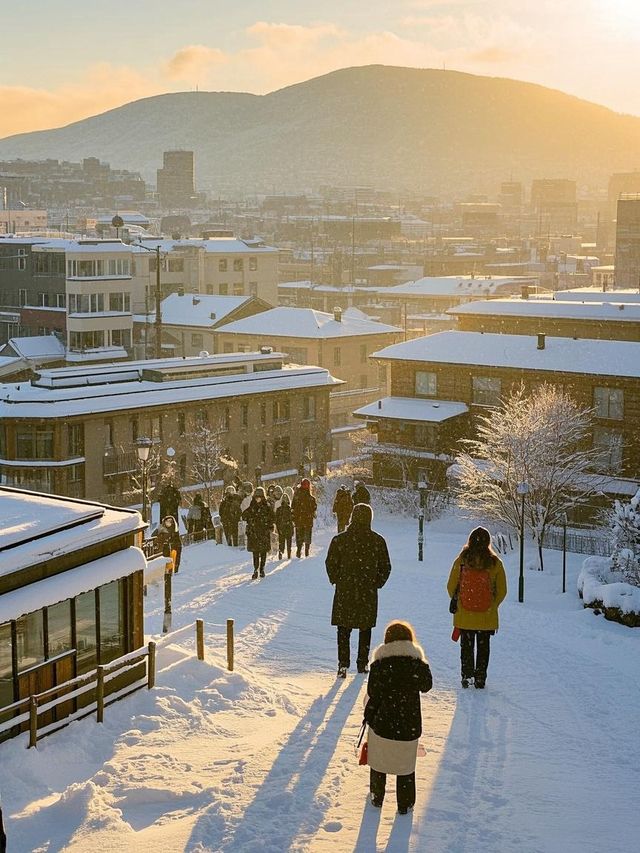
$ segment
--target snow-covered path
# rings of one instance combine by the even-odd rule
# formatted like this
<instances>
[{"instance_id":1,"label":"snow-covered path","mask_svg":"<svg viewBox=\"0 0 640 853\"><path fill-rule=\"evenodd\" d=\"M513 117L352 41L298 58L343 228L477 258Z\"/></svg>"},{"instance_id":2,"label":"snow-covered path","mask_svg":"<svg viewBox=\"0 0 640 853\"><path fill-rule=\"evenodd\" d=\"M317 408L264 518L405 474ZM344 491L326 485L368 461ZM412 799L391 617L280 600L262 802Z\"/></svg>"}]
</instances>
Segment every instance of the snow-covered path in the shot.
<instances>
[{"instance_id":1,"label":"snow-covered path","mask_svg":"<svg viewBox=\"0 0 640 853\"><path fill-rule=\"evenodd\" d=\"M345 682L335 680L335 634L329 623L332 592L322 565L330 531L319 532L310 559L267 563L267 579L252 583L246 553L206 543L185 550L183 567L174 582L174 628L204 617L207 628L207 660L203 663L186 656L193 646L192 632L181 633L160 651L158 686L108 708L103 727L85 720L41 742L37 751L25 751L23 738L0 746L0 782L13 851L275 851L427 851L431 853L552 853L629 851L637 847L637 796L640 761L637 721L640 708L640 632L610 624L582 608L574 589L579 557L569 559L569 593L560 595L559 555L549 552L545 573L527 572L526 604L516 603L516 553L506 558L511 590L501 612L501 629L493 642L487 690L460 690L458 646L453 644L444 581L468 526L448 519L428 526L425 563L415 562L415 523L382 518L374 524L388 538L394 569L381 595L376 643L387 620L398 616L412 621L432 664L435 687L423 700L425 758L418 759L416 808L412 816L396 816L392 780L382 812L366 804L368 773L356 765L353 744L361 719L365 679L352 671ZM225 672L223 624L229 616L236 621L236 673ZM160 590L150 590L146 630L157 634L162 620Z\"/></svg>"}]
</instances>

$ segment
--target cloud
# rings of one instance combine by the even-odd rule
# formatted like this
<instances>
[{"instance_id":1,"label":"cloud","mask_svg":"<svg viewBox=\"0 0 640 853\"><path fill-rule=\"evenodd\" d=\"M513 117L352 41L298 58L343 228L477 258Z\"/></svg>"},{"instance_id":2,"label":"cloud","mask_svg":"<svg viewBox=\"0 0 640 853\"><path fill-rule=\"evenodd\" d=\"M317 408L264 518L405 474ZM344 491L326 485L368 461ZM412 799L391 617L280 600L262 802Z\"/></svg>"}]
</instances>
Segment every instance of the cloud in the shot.
<instances>
[{"instance_id":1,"label":"cloud","mask_svg":"<svg viewBox=\"0 0 640 853\"><path fill-rule=\"evenodd\" d=\"M211 68L227 61L227 55L221 50L203 45L189 45L179 50L170 58L165 67L165 72L170 79L191 80L209 72Z\"/></svg>"}]
</instances>

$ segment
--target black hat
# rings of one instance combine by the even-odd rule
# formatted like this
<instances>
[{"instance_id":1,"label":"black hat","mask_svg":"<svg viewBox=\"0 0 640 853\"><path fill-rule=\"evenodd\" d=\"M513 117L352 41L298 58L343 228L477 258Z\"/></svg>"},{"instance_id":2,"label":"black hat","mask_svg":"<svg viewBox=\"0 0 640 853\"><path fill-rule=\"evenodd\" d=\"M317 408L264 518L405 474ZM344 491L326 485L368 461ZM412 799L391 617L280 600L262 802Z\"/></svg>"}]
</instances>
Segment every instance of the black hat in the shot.
<instances>
[{"instance_id":1,"label":"black hat","mask_svg":"<svg viewBox=\"0 0 640 853\"><path fill-rule=\"evenodd\" d=\"M363 503L359 503L354 506L351 517L351 524L370 528L373 517L373 512L371 506Z\"/></svg>"}]
</instances>

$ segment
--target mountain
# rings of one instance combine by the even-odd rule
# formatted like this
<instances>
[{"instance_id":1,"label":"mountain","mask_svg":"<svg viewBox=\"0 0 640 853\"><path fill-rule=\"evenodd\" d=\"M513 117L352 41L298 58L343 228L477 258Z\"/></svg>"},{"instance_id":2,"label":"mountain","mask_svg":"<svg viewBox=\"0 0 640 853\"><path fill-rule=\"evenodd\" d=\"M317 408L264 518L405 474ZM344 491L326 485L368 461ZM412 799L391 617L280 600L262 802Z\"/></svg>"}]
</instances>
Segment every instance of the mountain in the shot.
<instances>
[{"instance_id":1,"label":"mountain","mask_svg":"<svg viewBox=\"0 0 640 853\"><path fill-rule=\"evenodd\" d=\"M605 185L610 173L640 166L640 120L535 84L450 71L380 66L347 68L261 96L243 93L199 92L168 94L140 100L58 129L21 134L0 140L0 159L78 159L96 155L114 167L136 169L153 181L164 150L179 147L195 150L198 187L214 191L229 187L259 192L294 191L326 184L368 184L395 190L410 188L446 195L459 190L496 191L499 181L512 178L528 181L535 177L570 177L582 184Z\"/></svg>"}]
</instances>

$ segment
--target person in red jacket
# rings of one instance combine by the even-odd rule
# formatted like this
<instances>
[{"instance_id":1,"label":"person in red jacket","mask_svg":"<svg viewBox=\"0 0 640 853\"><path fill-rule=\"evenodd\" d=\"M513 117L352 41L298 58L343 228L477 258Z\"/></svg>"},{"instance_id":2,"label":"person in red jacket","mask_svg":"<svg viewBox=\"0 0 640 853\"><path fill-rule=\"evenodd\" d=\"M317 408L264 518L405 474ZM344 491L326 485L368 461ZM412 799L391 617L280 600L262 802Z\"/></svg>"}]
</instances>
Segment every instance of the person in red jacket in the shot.
<instances>
[{"instance_id":1,"label":"person in red jacket","mask_svg":"<svg viewBox=\"0 0 640 853\"><path fill-rule=\"evenodd\" d=\"M305 552L305 556L309 556L310 547L312 536L313 524L317 508L317 503L311 492L310 480L304 477L294 495L291 509L296 535L296 556L300 558L303 545Z\"/></svg>"}]
</instances>

